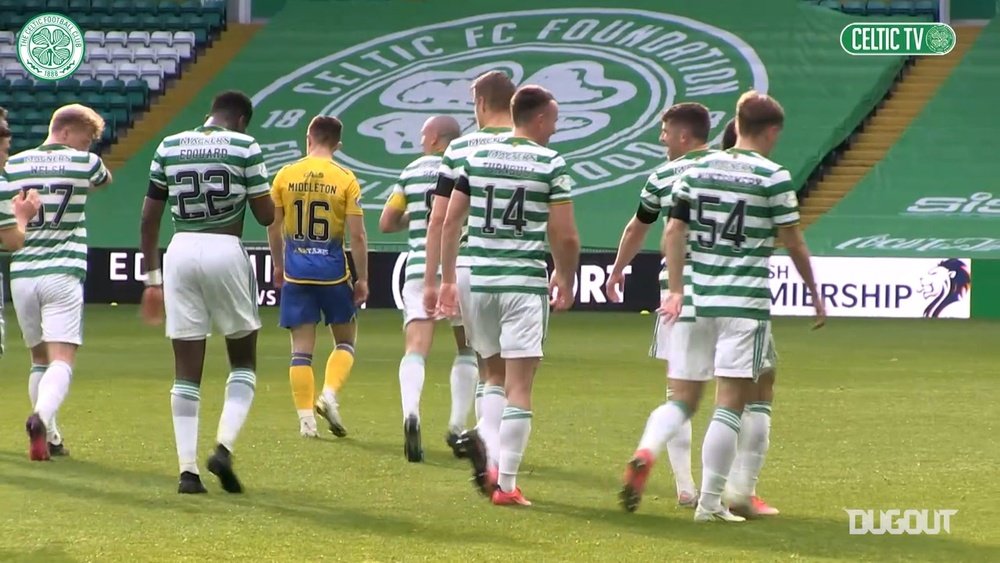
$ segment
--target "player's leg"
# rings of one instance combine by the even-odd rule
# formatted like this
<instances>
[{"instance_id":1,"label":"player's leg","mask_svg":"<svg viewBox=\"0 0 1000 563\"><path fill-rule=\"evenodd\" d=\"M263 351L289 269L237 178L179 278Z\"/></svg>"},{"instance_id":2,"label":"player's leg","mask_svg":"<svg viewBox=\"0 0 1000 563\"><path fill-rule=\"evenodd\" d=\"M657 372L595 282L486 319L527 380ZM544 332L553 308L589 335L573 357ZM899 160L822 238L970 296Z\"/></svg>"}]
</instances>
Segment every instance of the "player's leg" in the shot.
<instances>
[{"instance_id":1,"label":"player's leg","mask_svg":"<svg viewBox=\"0 0 1000 563\"><path fill-rule=\"evenodd\" d=\"M206 299L202 295L197 261L201 251L197 244L187 236L177 235L169 246L163 262L163 281L166 336L171 339L175 365L175 377L170 393L172 418L180 473L178 489L179 494L198 494L207 492L201 481L197 460L197 447L199 431L200 394L206 346L205 341L211 328Z\"/></svg>"},{"instance_id":2,"label":"player's leg","mask_svg":"<svg viewBox=\"0 0 1000 563\"><path fill-rule=\"evenodd\" d=\"M300 434L305 437L318 437L318 431L313 408L316 397L315 388L315 376L313 368L313 353L315 348L316 326L321 319L319 304L312 286L287 282L283 285L279 313L279 326L290 331L291 353L289 372L289 380L292 392L293 402L297 412L300 424Z\"/></svg>"},{"instance_id":3,"label":"player's leg","mask_svg":"<svg viewBox=\"0 0 1000 563\"><path fill-rule=\"evenodd\" d=\"M254 270L247 254L237 238L225 236L205 245L206 252L201 261L203 276L201 284L207 302L213 304L210 313L220 332L225 336L230 369L227 379L224 403L218 426L215 451L208 460L207 469L219 478L221 486L226 492L241 493L243 488L233 469L233 453L236 440L245 423L255 395L257 356L257 334L261 326L257 301L257 284Z\"/></svg>"},{"instance_id":4,"label":"player's leg","mask_svg":"<svg viewBox=\"0 0 1000 563\"><path fill-rule=\"evenodd\" d=\"M41 301L38 292L40 278L22 278L11 280L11 295L17 319L25 345L32 351L32 363L29 379L29 396L31 400L32 414L34 414L37 401L38 385L48 366L47 353L47 348L43 341L41 318ZM29 450L29 458L41 460L48 459L48 452L43 451L40 446L31 446ZM29 428L29 438L33 432ZM33 431L37 434L39 430L37 428Z\"/></svg>"},{"instance_id":5,"label":"player's leg","mask_svg":"<svg viewBox=\"0 0 1000 563\"><path fill-rule=\"evenodd\" d=\"M681 427L667 443L666 448L667 454L675 480L678 502L679 506L693 508L697 502L697 486L694 481L691 464L692 427L689 417ZM670 328L662 323L662 318L658 315L654 322L654 331L653 340L650 350L650 356L665 362L669 360L669 344ZM669 384L666 393L666 402L676 399ZM665 364L667 375L669 375L669 367ZM697 395L700 399L701 391Z\"/></svg>"},{"instance_id":6,"label":"player's leg","mask_svg":"<svg viewBox=\"0 0 1000 563\"><path fill-rule=\"evenodd\" d=\"M404 444L404 454L409 462L421 462L423 458L419 407L425 378L425 361L433 341L434 329L434 319L427 315L422 303L423 285L421 280L407 280L402 289L404 333L404 354L400 361L398 372L403 422Z\"/></svg>"},{"instance_id":7,"label":"player's leg","mask_svg":"<svg viewBox=\"0 0 1000 563\"><path fill-rule=\"evenodd\" d=\"M533 414L532 391L535 374L542 357L542 350L547 330L549 307L547 295L501 294L498 299L500 305L501 355L504 359L506 371L505 386L507 402L499 432L500 449L497 488L492 497L493 504L504 505L530 505L517 486L516 480L520 465L530 437Z\"/></svg>"},{"instance_id":8,"label":"player's leg","mask_svg":"<svg viewBox=\"0 0 1000 563\"><path fill-rule=\"evenodd\" d=\"M771 408L774 390L776 356L772 339L769 343L762 372L750 392L743 413L736 457L728 481L724 497L733 513L746 517L778 515L779 511L769 505L756 495L756 485L768 451L771 422Z\"/></svg>"},{"instance_id":9,"label":"player's leg","mask_svg":"<svg viewBox=\"0 0 1000 563\"><path fill-rule=\"evenodd\" d=\"M770 322L738 318L716 318L715 322L717 332L716 365L717 385L716 408L705 435L702 451L702 484L698 507L695 514L695 521L712 521L739 522L745 519L732 514L722 503L722 495L736 455L742 413L755 381L761 372L770 334Z\"/></svg>"},{"instance_id":10,"label":"player's leg","mask_svg":"<svg viewBox=\"0 0 1000 563\"><path fill-rule=\"evenodd\" d=\"M33 412L26 425L32 444L33 458L47 459L49 455L49 439L56 437L48 430L54 427L54 418L69 392L77 350L82 343L83 287L80 279L69 275L52 275L39 278L36 295L40 304L42 337L45 347L48 364L38 383L38 393Z\"/></svg>"},{"instance_id":11,"label":"player's leg","mask_svg":"<svg viewBox=\"0 0 1000 563\"><path fill-rule=\"evenodd\" d=\"M326 323L330 328L336 347L327 359L323 390L316 404L316 412L326 419L333 434L338 437L345 437L347 432L339 412L338 395L350 376L355 360L355 346L357 338L357 327L356 310L353 300L353 290L350 284L345 283L333 286L320 286L323 295L320 301Z\"/></svg>"},{"instance_id":12,"label":"player's leg","mask_svg":"<svg viewBox=\"0 0 1000 563\"><path fill-rule=\"evenodd\" d=\"M477 356L469 344L464 328L457 320L452 326L456 344L456 354L452 364L450 375L451 405L449 420L449 430L445 441L451 446L456 457L463 457L465 452L453 446L457 443L460 435L465 431L469 414L477 400L481 402L481 396L485 387L480 380L480 373ZM481 407L476 409L477 419Z\"/></svg>"},{"instance_id":13,"label":"player's leg","mask_svg":"<svg viewBox=\"0 0 1000 563\"><path fill-rule=\"evenodd\" d=\"M461 448L457 434L461 434L468 416L469 400L475 408L475 417L477 424L483 414L481 408L488 377L488 367L481 357L475 354L471 347L473 326L464 318L472 306L471 277L471 268L463 267L456 270L456 280L460 309L463 318L451 322L456 328L455 334L458 351L451 374L452 412L449 425L451 429L446 437L447 442L456 457L463 457L467 454ZM470 354L476 365L474 376L469 362ZM457 327L461 326L461 334Z\"/></svg>"},{"instance_id":14,"label":"player's leg","mask_svg":"<svg viewBox=\"0 0 1000 563\"><path fill-rule=\"evenodd\" d=\"M463 433L457 445L462 449L472 465L474 482L484 495L491 496L495 490L500 452L499 431L506 402L502 379L487 381L481 407L481 417L476 427ZM504 363L500 353L500 316L498 300L496 294L478 293L472 295L467 304L463 306L463 322L471 345L481 359L480 368L495 378L504 373L503 368L496 365Z\"/></svg>"},{"instance_id":15,"label":"player's leg","mask_svg":"<svg viewBox=\"0 0 1000 563\"><path fill-rule=\"evenodd\" d=\"M704 382L711 379L714 362L714 343L711 332L712 322L707 319L700 318L692 322L678 322L658 330L669 330L667 345L669 399L650 414L636 450L626 467L620 498L623 507L628 511L637 510L653 465L677 434L690 427L690 418L698 408L703 391Z\"/></svg>"}]
</instances>

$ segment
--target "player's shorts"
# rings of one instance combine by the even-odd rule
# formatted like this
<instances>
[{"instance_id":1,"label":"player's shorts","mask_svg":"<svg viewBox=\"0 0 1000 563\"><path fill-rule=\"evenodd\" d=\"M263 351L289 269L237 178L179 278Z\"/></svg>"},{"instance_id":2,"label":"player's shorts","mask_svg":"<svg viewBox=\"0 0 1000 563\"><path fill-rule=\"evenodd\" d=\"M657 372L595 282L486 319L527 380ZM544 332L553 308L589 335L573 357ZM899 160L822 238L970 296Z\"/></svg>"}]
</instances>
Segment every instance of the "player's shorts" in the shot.
<instances>
[{"instance_id":1,"label":"player's shorts","mask_svg":"<svg viewBox=\"0 0 1000 563\"><path fill-rule=\"evenodd\" d=\"M261 328L257 298L258 294L255 273L248 255L238 237L222 234L181 232L174 235L167 249L163 265L163 283L166 317L166 333L169 338L177 340L198 340L206 338L210 334L213 323L223 335L229 338L240 338Z\"/></svg>"},{"instance_id":2,"label":"player's shorts","mask_svg":"<svg viewBox=\"0 0 1000 563\"><path fill-rule=\"evenodd\" d=\"M11 294L18 321L26 347L33 348L43 343L62 343L82 345L83 319L83 283L80 278L67 274L54 274L35 277L11 279Z\"/></svg>"},{"instance_id":3,"label":"player's shorts","mask_svg":"<svg viewBox=\"0 0 1000 563\"><path fill-rule=\"evenodd\" d=\"M668 342L668 378L673 379L699 381L707 381L714 375L722 377L757 379L760 375L774 369L777 359L770 322L743 318L715 317L699 317L693 322L676 322L670 328Z\"/></svg>"},{"instance_id":4,"label":"player's shorts","mask_svg":"<svg viewBox=\"0 0 1000 563\"><path fill-rule=\"evenodd\" d=\"M325 319L325 325L346 324L352 322L355 318L357 309L354 303L354 292L352 284L348 282L333 285L305 284L287 282L282 286L279 319L279 326L288 329L305 325L314 325Z\"/></svg>"},{"instance_id":5,"label":"player's shorts","mask_svg":"<svg viewBox=\"0 0 1000 563\"><path fill-rule=\"evenodd\" d=\"M542 349L546 334L549 311L548 295L516 293L471 293L471 303L464 318L467 337L472 347L481 357L486 358L499 354L503 359L524 358L543 358Z\"/></svg>"},{"instance_id":6,"label":"player's shorts","mask_svg":"<svg viewBox=\"0 0 1000 563\"><path fill-rule=\"evenodd\" d=\"M423 301L424 283L422 279L412 279L404 282L402 291L404 327L414 320L430 320L431 316L427 314ZM454 319L449 319L452 327L462 326L462 322L461 317ZM467 275L468 269L458 269L460 278L463 270ZM443 316L437 316L433 320L444 320Z\"/></svg>"}]
</instances>

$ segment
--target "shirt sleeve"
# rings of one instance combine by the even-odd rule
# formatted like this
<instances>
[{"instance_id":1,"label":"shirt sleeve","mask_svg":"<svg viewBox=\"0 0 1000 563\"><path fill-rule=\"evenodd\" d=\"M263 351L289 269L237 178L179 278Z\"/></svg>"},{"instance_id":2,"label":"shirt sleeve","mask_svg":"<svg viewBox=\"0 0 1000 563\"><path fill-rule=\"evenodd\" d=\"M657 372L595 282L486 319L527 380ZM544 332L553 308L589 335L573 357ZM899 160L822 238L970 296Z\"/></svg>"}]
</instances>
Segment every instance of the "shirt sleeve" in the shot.
<instances>
[{"instance_id":1,"label":"shirt sleeve","mask_svg":"<svg viewBox=\"0 0 1000 563\"><path fill-rule=\"evenodd\" d=\"M167 178L164 165L164 148L162 142L156 149L150 165L149 178L150 182L166 190L167 186Z\"/></svg>"},{"instance_id":2,"label":"shirt sleeve","mask_svg":"<svg viewBox=\"0 0 1000 563\"><path fill-rule=\"evenodd\" d=\"M385 207L389 209L393 209L405 213L407 204L406 200L405 191L401 181L393 186L390 196L386 202Z\"/></svg>"},{"instance_id":3,"label":"shirt sleeve","mask_svg":"<svg viewBox=\"0 0 1000 563\"><path fill-rule=\"evenodd\" d=\"M568 172L568 168L565 161L562 156L557 156L552 160L553 167L550 178L549 205L571 203L571 191L573 184L572 178Z\"/></svg>"},{"instance_id":4,"label":"shirt sleeve","mask_svg":"<svg viewBox=\"0 0 1000 563\"><path fill-rule=\"evenodd\" d=\"M91 153L92 166L89 175L89 179L92 186L100 186L107 182L109 174L108 170L102 159L98 155Z\"/></svg>"},{"instance_id":5,"label":"shirt sleeve","mask_svg":"<svg viewBox=\"0 0 1000 563\"><path fill-rule=\"evenodd\" d=\"M12 227L16 225L16 219L13 213L13 207L12 200L16 194L17 190L8 185L0 179L0 229L4 229Z\"/></svg>"},{"instance_id":6,"label":"shirt sleeve","mask_svg":"<svg viewBox=\"0 0 1000 563\"><path fill-rule=\"evenodd\" d=\"M244 173L246 184L247 193L249 198L255 198L267 195L270 191L270 187L267 181L268 176L261 149L257 142L253 142L249 147L246 159Z\"/></svg>"},{"instance_id":7,"label":"shirt sleeve","mask_svg":"<svg viewBox=\"0 0 1000 563\"><path fill-rule=\"evenodd\" d=\"M361 194L360 187L356 179L357 178L352 178L347 190L346 215L351 216L363 216L363 209L361 203Z\"/></svg>"},{"instance_id":8,"label":"shirt sleeve","mask_svg":"<svg viewBox=\"0 0 1000 563\"><path fill-rule=\"evenodd\" d=\"M671 206L675 206L680 202L687 202L690 207L692 197L690 185L689 185L687 180L689 173L685 171L671 186L671 195L669 199Z\"/></svg>"},{"instance_id":9,"label":"shirt sleeve","mask_svg":"<svg viewBox=\"0 0 1000 563\"><path fill-rule=\"evenodd\" d=\"M773 223L777 226L791 226L799 223L800 218L797 195L791 181L790 173L784 169L780 169L771 178L772 183L769 189L768 205Z\"/></svg>"},{"instance_id":10,"label":"shirt sleeve","mask_svg":"<svg viewBox=\"0 0 1000 563\"><path fill-rule=\"evenodd\" d=\"M655 171L647 179L640 192L640 206L645 210L653 214L659 214L661 210L661 197L665 189L657 187L659 177ZM669 184L667 184L666 189L669 189Z\"/></svg>"}]
</instances>

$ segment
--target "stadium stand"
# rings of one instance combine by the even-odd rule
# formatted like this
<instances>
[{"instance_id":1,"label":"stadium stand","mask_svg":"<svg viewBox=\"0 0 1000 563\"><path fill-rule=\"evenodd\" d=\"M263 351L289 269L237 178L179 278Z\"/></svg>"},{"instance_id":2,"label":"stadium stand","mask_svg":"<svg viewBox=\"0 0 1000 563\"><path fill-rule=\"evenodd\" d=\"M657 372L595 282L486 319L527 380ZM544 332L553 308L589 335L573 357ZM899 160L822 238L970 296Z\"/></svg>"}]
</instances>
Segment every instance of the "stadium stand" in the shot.
<instances>
[{"instance_id":1,"label":"stadium stand","mask_svg":"<svg viewBox=\"0 0 1000 563\"><path fill-rule=\"evenodd\" d=\"M995 20L971 43L971 30L959 28L959 43L971 47L958 66L888 152L844 199L806 232L814 253L827 255L934 256L942 252L958 252L974 257L1000 257L1000 238L997 233L996 218L1000 212L1000 196L991 162L995 161L996 129L988 117L995 113L996 93L1000 88L1000 77L996 72L996 61L1000 60L1000 20Z\"/></svg>"},{"instance_id":2,"label":"stadium stand","mask_svg":"<svg viewBox=\"0 0 1000 563\"><path fill-rule=\"evenodd\" d=\"M105 152L166 89L226 29L225 4L216 2L206 3L188 0L183 2L166 1L158 3L138 0L0 0L0 29L17 30L31 17L41 12L60 12L72 17L85 32L85 60L72 78L57 82L35 80L23 69L14 52L15 31L0 31L0 45L9 47L0 49L0 106L8 108L14 136L12 148L15 152L36 145L44 139L48 119L55 107L76 101L97 108L108 124L96 151Z\"/></svg>"}]
</instances>

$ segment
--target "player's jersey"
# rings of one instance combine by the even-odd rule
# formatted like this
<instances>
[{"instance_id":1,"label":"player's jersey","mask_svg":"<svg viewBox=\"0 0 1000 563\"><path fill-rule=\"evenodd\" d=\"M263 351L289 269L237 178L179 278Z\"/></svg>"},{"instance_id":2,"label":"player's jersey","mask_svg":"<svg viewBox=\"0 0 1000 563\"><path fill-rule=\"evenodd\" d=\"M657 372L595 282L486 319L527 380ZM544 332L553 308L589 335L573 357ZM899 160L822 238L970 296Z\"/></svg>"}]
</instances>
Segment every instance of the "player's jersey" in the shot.
<instances>
[{"instance_id":1,"label":"player's jersey","mask_svg":"<svg viewBox=\"0 0 1000 563\"><path fill-rule=\"evenodd\" d=\"M699 159L716 151L710 150L692 151L657 168L648 178L640 193L640 203L645 210L651 213L659 215L665 219L669 218L670 210L672 206L672 187L674 183L683 172ZM695 318L691 281L691 264L687 262L684 269L684 301L679 322L692 322ZM668 291L668 276L667 269L664 263L658 278L661 292Z\"/></svg>"},{"instance_id":2,"label":"player's jersey","mask_svg":"<svg viewBox=\"0 0 1000 563\"><path fill-rule=\"evenodd\" d=\"M220 229L242 221L244 216L248 199L267 195L269 188L266 169L260 147L253 137L217 126L203 126L167 137L158 146L150 166L150 181L167 191L172 219L176 232L194 232Z\"/></svg>"},{"instance_id":3,"label":"player's jersey","mask_svg":"<svg viewBox=\"0 0 1000 563\"><path fill-rule=\"evenodd\" d=\"M674 186L674 202L683 200L689 203L691 211L689 224L692 277L697 315L707 317L730 317L766 320L770 318L769 260L774 250L774 240L777 227L797 224L799 220L798 202L789 171L754 151L730 149L706 156L685 171Z\"/></svg>"},{"instance_id":4,"label":"player's jersey","mask_svg":"<svg viewBox=\"0 0 1000 563\"><path fill-rule=\"evenodd\" d=\"M409 217L408 236L409 251L405 271L405 281L423 279L426 260L426 239L427 221L442 157L435 155L425 155L415 160L403 170L398 181L395 185L386 206L407 213Z\"/></svg>"},{"instance_id":5,"label":"player's jersey","mask_svg":"<svg viewBox=\"0 0 1000 563\"><path fill-rule=\"evenodd\" d=\"M87 270L87 233L85 223L85 206L89 190L107 181L108 171L100 157L93 153L77 150L64 145L52 144L25 151L11 157L5 166L5 175L13 190L36 189L42 202L38 215L29 223L24 247L13 254L10 265L11 279L34 277L51 274L68 274L84 280Z\"/></svg>"},{"instance_id":6,"label":"player's jersey","mask_svg":"<svg viewBox=\"0 0 1000 563\"><path fill-rule=\"evenodd\" d=\"M548 294L547 263L547 230L550 205L569 203L572 182L564 159L555 151L523 138L509 137L481 147L467 158L460 174L468 180L470 200L469 235L467 253L471 262L471 292Z\"/></svg>"},{"instance_id":7,"label":"player's jersey","mask_svg":"<svg viewBox=\"0 0 1000 563\"><path fill-rule=\"evenodd\" d=\"M466 158L483 146L498 140L509 138L513 132L507 128L484 128L452 140L442 156L438 174L453 181L457 179L459 171L464 165ZM466 245L462 245L457 262L458 267L471 267L471 259L467 256Z\"/></svg>"},{"instance_id":8,"label":"player's jersey","mask_svg":"<svg viewBox=\"0 0 1000 563\"><path fill-rule=\"evenodd\" d=\"M306 284L338 284L351 279L344 244L347 216L362 216L360 188L354 173L330 160L308 156L282 168L275 177L271 191L275 206L282 209L284 216L282 231L284 242L284 274L287 281Z\"/></svg>"}]
</instances>

